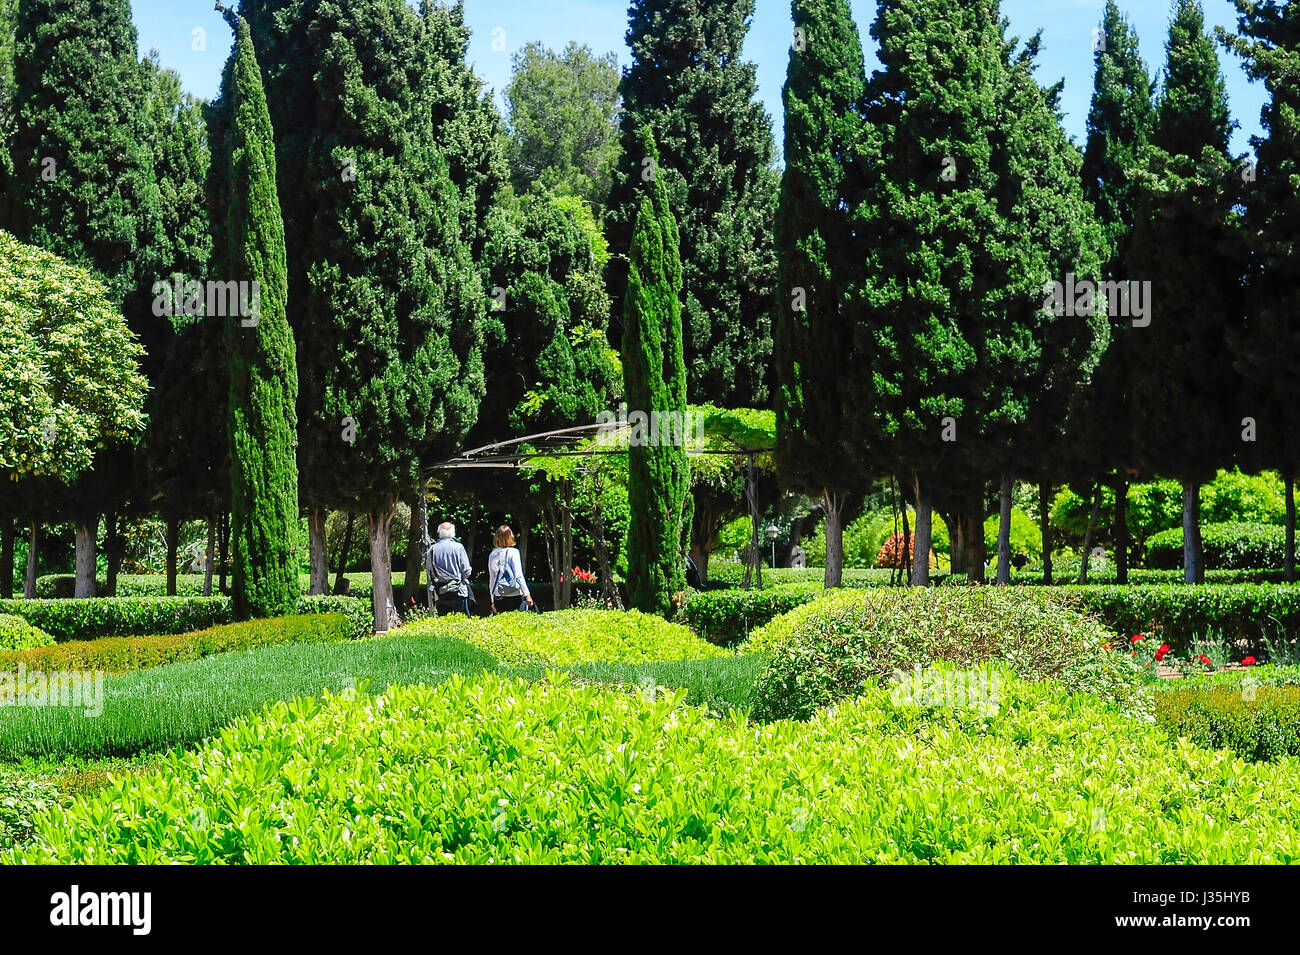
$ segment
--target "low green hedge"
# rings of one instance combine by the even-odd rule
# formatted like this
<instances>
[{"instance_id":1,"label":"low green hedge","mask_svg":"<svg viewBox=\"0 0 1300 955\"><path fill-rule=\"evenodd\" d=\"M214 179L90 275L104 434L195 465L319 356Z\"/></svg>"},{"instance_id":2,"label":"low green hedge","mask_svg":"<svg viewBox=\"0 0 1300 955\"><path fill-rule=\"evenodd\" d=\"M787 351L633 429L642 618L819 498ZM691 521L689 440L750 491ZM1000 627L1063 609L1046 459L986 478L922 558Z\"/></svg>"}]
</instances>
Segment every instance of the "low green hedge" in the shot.
<instances>
[{"instance_id":1,"label":"low green hedge","mask_svg":"<svg viewBox=\"0 0 1300 955\"><path fill-rule=\"evenodd\" d=\"M505 666L566 666L591 662L630 664L657 661L694 660L725 656L727 652L700 639L687 628L638 611L566 610L542 614L513 612L485 618L457 615L429 618L403 627L401 633L407 636L436 635L458 639L488 652Z\"/></svg>"},{"instance_id":2,"label":"low green hedge","mask_svg":"<svg viewBox=\"0 0 1300 955\"><path fill-rule=\"evenodd\" d=\"M1135 717L1149 716L1150 702L1139 665L1129 655L1108 649L1114 638L1098 621L1077 612L1071 601L1049 591L986 587L849 590L829 593L758 630L744 649L770 655L756 690L755 716L763 720L810 717L820 708L859 696L870 688L943 664L971 669L997 664L1029 680L1054 680L1070 690L1087 690L1115 703Z\"/></svg>"},{"instance_id":3,"label":"low green hedge","mask_svg":"<svg viewBox=\"0 0 1300 955\"><path fill-rule=\"evenodd\" d=\"M90 640L108 637L151 636L188 633L231 622L234 615L229 597L177 597L123 597L84 599L0 600L0 614L13 614L53 636L56 641ZM324 595L300 598L299 613L344 613L352 623L354 635L359 637L373 634L372 615L368 601L359 598Z\"/></svg>"},{"instance_id":4,"label":"low green hedge","mask_svg":"<svg viewBox=\"0 0 1300 955\"><path fill-rule=\"evenodd\" d=\"M87 641L71 641L22 652L0 652L0 670L14 670L21 662L30 671L52 672L69 670L96 671L118 674L198 659L216 654L286 643L334 643L354 639L354 625L345 614L299 615L226 624L195 632L175 635L104 638Z\"/></svg>"},{"instance_id":5,"label":"low green hedge","mask_svg":"<svg viewBox=\"0 0 1300 955\"><path fill-rule=\"evenodd\" d=\"M784 567L774 568L764 567L762 572L764 584L821 584L824 580L824 567L795 568ZM886 568L845 568L842 572L842 586L862 586L889 585L892 572ZM739 587L744 581L745 564L729 562L711 562L709 566L709 586L723 584Z\"/></svg>"},{"instance_id":6,"label":"low green hedge","mask_svg":"<svg viewBox=\"0 0 1300 955\"><path fill-rule=\"evenodd\" d=\"M762 590L724 589L689 593L683 612L683 618L689 627L703 638L718 645L729 646L745 640L751 632L774 618L814 599L825 591L820 585L813 583L793 583L766 587Z\"/></svg>"},{"instance_id":7,"label":"low green hedge","mask_svg":"<svg viewBox=\"0 0 1300 955\"><path fill-rule=\"evenodd\" d=\"M274 704L258 716L240 718L199 750L172 752L158 769L114 780L106 789L35 815L35 843L0 857L0 862L57 863L912 863L1169 864L1286 863L1300 861L1300 813L1294 765L1243 763L1230 754L1170 741L1081 694L1066 695L1050 684L1008 681L997 715L897 705L880 689L807 723L783 721L754 728L742 718L716 720L674 696L658 698L606 688L483 677L362 695Z\"/></svg>"},{"instance_id":8,"label":"low green hedge","mask_svg":"<svg viewBox=\"0 0 1300 955\"><path fill-rule=\"evenodd\" d=\"M0 652L9 651L21 651L49 645L55 642L53 636L33 626L25 618L10 614L0 614Z\"/></svg>"},{"instance_id":9,"label":"low green hedge","mask_svg":"<svg viewBox=\"0 0 1300 955\"><path fill-rule=\"evenodd\" d=\"M1203 559L1207 569L1277 568L1282 566L1285 553L1285 528L1273 525L1242 523L1205 524L1201 529ZM1183 529L1179 527L1152 535L1145 542L1145 564L1154 568L1181 568L1184 562L1183 548L1184 542Z\"/></svg>"},{"instance_id":10,"label":"low green hedge","mask_svg":"<svg viewBox=\"0 0 1300 955\"><path fill-rule=\"evenodd\" d=\"M1207 569L1204 575L1206 583L1230 584L1245 583L1285 583L1285 571L1280 568L1256 569ZM1183 582L1184 577L1180 562L1179 567L1167 569L1143 568L1130 568L1128 574L1128 585L1174 584ZM1113 563L1109 563L1103 568L1090 570L1088 578L1089 584L1116 584L1116 573ZM1013 576L1012 583L1018 585L1043 585L1042 571L1026 571ZM1053 574L1056 585L1069 585L1077 581L1077 571L1067 574L1058 569Z\"/></svg>"},{"instance_id":11,"label":"low green hedge","mask_svg":"<svg viewBox=\"0 0 1300 955\"><path fill-rule=\"evenodd\" d=\"M129 575L122 574L117 577L116 597L166 596L166 574ZM37 578L36 597L40 599L73 598L76 577L70 575L45 575ZM202 596L204 574L177 574L177 596ZM350 584L349 596L369 598L372 592L372 576L369 572L344 574ZM299 579L302 592L306 594L310 585L310 575L302 574ZM104 594L107 589L106 579L97 580L97 593ZM213 591L217 589L219 578L213 575ZM404 578L400 572L395 575L395 584ZM331 588L334 579L332 574L330 578Z\"/></svg>"},{"instance_id":12,"label":"low green hedge","mask_svg":"<svg viewBox=\"0 0 1300 955\"><path fill-rule=\"evenodd\" d=\"M1176 689L1156 694L1156 712L1158 724L1173 738L1185 738L1191 742L1208 748L1229 750L1245 759L1258 762L1275 760L1285 756L1300 756L1300 686L1238 686Z\"/></svg>"}]
</instances>

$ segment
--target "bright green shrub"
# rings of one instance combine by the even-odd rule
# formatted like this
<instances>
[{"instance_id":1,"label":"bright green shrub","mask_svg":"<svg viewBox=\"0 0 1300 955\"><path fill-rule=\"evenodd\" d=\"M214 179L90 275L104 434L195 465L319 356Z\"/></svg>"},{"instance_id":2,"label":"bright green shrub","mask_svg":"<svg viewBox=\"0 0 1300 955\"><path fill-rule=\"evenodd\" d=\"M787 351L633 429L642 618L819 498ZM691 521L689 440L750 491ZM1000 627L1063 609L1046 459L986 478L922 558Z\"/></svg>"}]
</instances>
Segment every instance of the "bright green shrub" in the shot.
<instances>
[{"instance_id":1,"label":"bright green shrub","mask_svg":"<svg viewBox=\"0 0 1300 955\"><path fill-rule=\"evenodd\" d=\"M0 852L22 846L32 841L35 834L33 820L36 815L56 804L58 795L51 784L31 779L16 779L0 773Z\"/></svg>"},{"instance_id":2,"label":"bright green shrub","mask_svg":"<svg viewBox=\"0 0 1300 955\"><path fill-rule=\"evenodd\" d=\"M166 596L166 574L122 575L117 576L116 597ZM72 598L74 591L75 577L71 575L45 575L37 578L36 597L41 599ZM372 591L372 576L369 572L344 574L350 584L349 596L369 599ZM177 574L177 596L201 596L204 580L204 574ZM300 574L300 588L305 596L310 586L310 574ZM97 584L97 592L102 594L107 592L107 581L101 578ZM218 579L214 574L213 591L217 589Z\"/></svg>"},{"instance_id":3,"label":"bright green shrub","mask_svg":"<svg viewBox=\"0 0 1300 955\"><path fill-rule=\"evenodd\" d=\"M1010 549L1013 557L1017 554L1026 554L1032 563L1040 563L1042 554L1042 535L1037 522L1021 509L1013 507L1011 512L1010 535ZM985 544L991 567L996 563L997 541L1000 519L998 515L992 515L984 523Z\"/></svg>"},{"instance_id":4,"label":"bright green shrub","mask_svg":"<svg viewBox=\"0 0 1300 955\"><path fill-rule=\"evenodd\" d=\"M1147 705L1139 669L1128 655L1103 649L1115 638L1095 620L1080 614L1064 599L1045 591L989 587L981 588L912 588L833 592L800 609L792 622L775 622L754 635L752 650L771 654L756 691L755 716L761 719L808 718L820 707L858 696L894 675L943 663L969 668L991 663L1003 664L1024 679L1057 681L1071 690L1089 690L1139 715Z\"/></svg>"},{"instance_id":5,"label":"bright green shrub","mask_svg":"<svg viewBox=\"0 0 1300 955\"><path fill-rule=\"evenodd\" d=\"M888 508L866 512L846 526L843 533L844 570L879 568L877 557L885 543L893 534L902 532L901 517ZM824 524L819 526L814 534L802 543L807 553L809 563L824 567L826 554L825 529ZM937 555L947 556L950 548L949 531L941 517L935 513L932 517L932 548ZM909 526L914 526L915 514L909 509Z\"/></svg>"},{"instance_id":6,"label":"bright green shrub","mask_svg":"<svg viewBox=\"0 0 1300 955\"><path fill-rule=\"evenodd\" d=\"M569 610L541 614L529 613L507 613L485 619L453 615L426 619L402 628L403 636L437 635L459 639L491 654L504 666L566 666L589 662L628 663L712 658L727 655L724 651L704 641L685 627L639 611Z\"/></svg>"},{"instance_id":7,"label":"bright green shrub","mask_svg":"<svg viewBox=\"0 0 1300 955\"><path fill-rule=\"evenodd\" d=\"M1174 739L1181 737L1206 748L1229 750L1245 759L1259 762L1300 755L1300 686L1282 686L1182 688L1156 694L1156 722Z\"/></svg>"},{"instance_id":8,"label":"bright green shrub","mask_svg":"<svg viewBox=\"0 0 1300 955\"><path fill-rule=\"evenodd\" d=\"M780 585L795 583L814 584L823 584L825 571L820 565L803 568L780 567L774 568L763 566L763 585L775 584ZM842 586L858 586L889 585L892 572L887 568L847 568L843 570ZM723 585L739 586L743 583L745 567L742 563L727 561L716 561L709 564L709 583L711 587Z\"/></svg>"},{"instance_id":9,"label":"bright green shrub","mask_svg":"<svg viewBox=\"0 0 1300 955\"><path fill-rule=\"evenodd\" d=\"M123 597L84 599L0 600L0 613L14 613L53 636L57 641L88 640L102 637L185 633L231 621L229 597L178 597Z\"/></svg>"},{"instance_id":10,"label":"bright green shrub","mask_svg":"<svg viewBox=\"0 0 1300 955\"><path fill-rule=\"evenodd\" d=\"M683 614L685 622L693 631L712 643L727 646L746 639L751 631L778 616L814 599L825 591L821 585L810 582L787 584L748 590L738 588L691 593L688 597Z\"/></svg>"},{"instance_id":11,"label":"bright green shrub","mask_svg":"<svg viewBox=\"0 0 1300 955\"><path fill-rule=\"evenodd\" d=\"M352 637L359 639L374 636L372 607L368 600L352 596L316 595L303 595L299 600L297 613L302 614L341 614L348 618Z\"/></svg>"},{"instance_id":12,"label":"bright green shrub","mask_svg":"<svg viewBox=\"0 0 1300 955\"><path fill-rule=\"evenodd\" d=\"M354 638L354 623L342 613L280 617L223 625L187 634L135 637L101 638L89 641L70 641L21 652L0 652L0 669L12 670L22 662L29 671L100 670L109 673L123 673L197 659L221 653L285 643L321 643L342 642Z\"/></svg>"},{"instance_id":13,"label":"bright green shrub","mask_svg":"<svg viewBox=\"0 0 1300 955\"><path fill-rule=\"evenodd\" d=\"M606 688L512 681L489 676L368 696L274 704L261 716L239 719L197 752L174 752L156 771L117 780L106 789L36 816L37 842L0 860L39 863L865 863L1286 863L1300 860L1300 812L1293 764L1248 764L1224 753L1170 741L1082 694L1065 695L1053 684L1006 681L997 713L896 705L878 689L806 723L784 721L755 728L740 717L718 721L672 697L654 699Z\"/></svg>"},{"instance_id":14,"label":"bright green shrub","mask_svg":"<svg viewBox=\"0 0 1300 955\"><path fill-rule=\"evenodd\" d=\"M1207 568L1222 569L1270 568L1282 567L1285 553L1285 528L1277 526L1241 523L1207 524L1201 527L1204 560ZM1157 568L1177 568L1183 565L1183 530L1179 527L1153 535L1146 540L1144 549L1146 566Z\"/></svg>"},{"instance_id":15,"label":"bright green shrub","mask_svg":"<svg viewBox=\"0 0 1300 955\"><path fill-rule=\"evenodd\" d=\"M25 619L16 615L0 613L0 652L9 651L21 651L54 644L54 638L42 630L33 626Z\"/></svg>"}]
</instances>

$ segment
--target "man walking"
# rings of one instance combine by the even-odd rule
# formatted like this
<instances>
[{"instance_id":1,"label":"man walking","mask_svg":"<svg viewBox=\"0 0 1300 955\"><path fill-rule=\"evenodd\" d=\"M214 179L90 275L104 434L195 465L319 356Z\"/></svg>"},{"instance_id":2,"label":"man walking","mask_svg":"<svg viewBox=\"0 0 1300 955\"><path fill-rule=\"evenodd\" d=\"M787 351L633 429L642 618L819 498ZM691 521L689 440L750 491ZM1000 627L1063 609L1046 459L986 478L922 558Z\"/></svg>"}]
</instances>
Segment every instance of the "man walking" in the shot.
<instances>
[{"instance_id":1,"label":"man walking","mask_svg":"<svg viewBox=\"0 0 1300 955\"><path fill-rule=\"evenodd\" d=\"M472 596L469 583L472 570L469 558L463 545L455 539L455 526L449 522L443 522L437 529L438 540L429 548L426 557L426 567L431 595L433 595L437 614L459 613L470 614L469 606Z\"/></svg>"}]
</instances>

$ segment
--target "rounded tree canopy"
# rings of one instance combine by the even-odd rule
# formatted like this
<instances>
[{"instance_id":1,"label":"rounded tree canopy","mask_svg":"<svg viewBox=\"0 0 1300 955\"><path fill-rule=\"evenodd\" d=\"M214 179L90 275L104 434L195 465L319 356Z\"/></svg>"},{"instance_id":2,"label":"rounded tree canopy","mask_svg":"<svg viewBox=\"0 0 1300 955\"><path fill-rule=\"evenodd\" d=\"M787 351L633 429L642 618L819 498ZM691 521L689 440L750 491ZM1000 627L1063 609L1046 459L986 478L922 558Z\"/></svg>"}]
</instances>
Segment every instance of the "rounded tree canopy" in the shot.
<instances>
[{"instance_id":1,"label":"rounded tree canopy","mask_svg":"<svg viewBox=\"0 0 1300 955\"><path fill-rule=\"evenodd\" d=\"M0 230L0 475L11 479L46 477L69 483L90 466L95 452L114 442L138 439L145 426L143 406L148 384L139 369L144 350L120 313L109 302L104 285L87 270L72 265L50 253L22 243Z\"/></svg>"}]
</instances>

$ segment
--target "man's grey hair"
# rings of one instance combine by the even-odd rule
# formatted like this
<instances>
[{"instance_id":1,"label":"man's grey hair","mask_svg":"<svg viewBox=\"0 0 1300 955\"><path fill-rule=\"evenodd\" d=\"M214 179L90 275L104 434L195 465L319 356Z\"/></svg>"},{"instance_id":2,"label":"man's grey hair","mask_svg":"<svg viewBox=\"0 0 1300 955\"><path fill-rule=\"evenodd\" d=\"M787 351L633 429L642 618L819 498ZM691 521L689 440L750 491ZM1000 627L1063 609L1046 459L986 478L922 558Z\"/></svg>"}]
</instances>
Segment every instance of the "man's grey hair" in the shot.
<instances>
[{"instance_id":1,"label":"man's grey hair","mask_svg":"<svg viewBox=\"0 0 1300 955\"><path fill-rule=\"evenodd\" d=\"M437 531L439 539L451 539L455 537L455 525L450 522L443 522L438 527Z\"/></svg>"}]
</instances>

